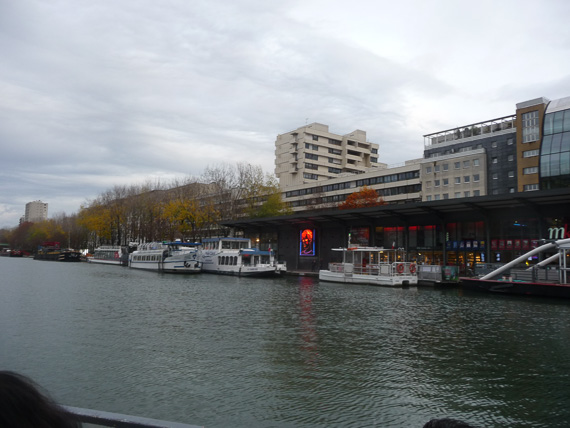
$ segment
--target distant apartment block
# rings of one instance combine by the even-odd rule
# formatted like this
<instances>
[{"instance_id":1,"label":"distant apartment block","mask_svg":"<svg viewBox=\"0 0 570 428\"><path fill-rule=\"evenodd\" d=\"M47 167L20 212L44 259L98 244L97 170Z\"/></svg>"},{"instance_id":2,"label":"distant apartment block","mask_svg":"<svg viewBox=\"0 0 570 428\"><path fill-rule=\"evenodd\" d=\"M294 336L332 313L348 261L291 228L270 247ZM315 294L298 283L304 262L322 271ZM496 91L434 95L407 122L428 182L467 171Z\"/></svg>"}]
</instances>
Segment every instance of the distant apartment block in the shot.
<instances>
[{"instance_id":1,"label":"distant apartment block","mask_svg":"<svg viewBox=\"0 0 570 428\"><path fill-rule=\"evenodd\" d=\"M280 187L284 191L291 186L297 186L336 178L345 173L365 173L371 168L378 168L378 144L371 143L366 141L366 131L357 130L345 135L331 134L327 125L313 123L277 136L275 144L275 173L279 181Z\"/></svg>"},{"instance_id":2,"label":"distant apartment block","mask_svg":"<svg viewBox=\"0 0 570 428\"><path fill-rule=\"evenodd\" d=\"M27 222L38 222L42 221L47 220L48 214L48 203L44 203L40 200L27 203L25 207L25 211L24 220Z\"/></svg>"}]
</instances>

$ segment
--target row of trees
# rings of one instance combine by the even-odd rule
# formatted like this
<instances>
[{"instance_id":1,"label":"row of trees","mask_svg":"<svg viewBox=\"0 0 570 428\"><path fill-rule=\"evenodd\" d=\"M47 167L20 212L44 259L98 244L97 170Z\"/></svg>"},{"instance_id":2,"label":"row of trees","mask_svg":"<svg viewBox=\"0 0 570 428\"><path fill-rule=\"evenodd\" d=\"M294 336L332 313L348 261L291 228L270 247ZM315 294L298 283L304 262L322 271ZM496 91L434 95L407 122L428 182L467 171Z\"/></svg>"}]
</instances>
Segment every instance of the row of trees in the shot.
<instances>
[{"instance_id":1,"label":"row of trees","mask_svg":"<svg viewBox=\"0 0 570 428\"><path fill-rule=\"evenodd\" d=\"M177 179L166 185L159 182L125 186L115 186L82 205L78 213L69 216L62 214L43 222L21 224L18 228L0 230L0 242L8 242L12 248L23 249L32 252L44 241L58 241L63 246L92 249L100 245L127 245L131 242L144 242L179 239L197 241L204 237L223 235L229 233L219 223L240 217L256 218L291 214L290 210L282 200L278 184L274 176L263 173L261 167L239 162L234 166L226 164L207 168L200 178ZM338 207L343 210L385 204L373 188L364 187L350 195Z\"/></svg>"},{"instance_id":2,"label":"row of trees","mask_svg":"<svg viewBox=\"0 0 570 428\"><path fill-rule=\"evenodd\" d=\"M8 242L12 248L19 248L33 252L43 241L58 241L64 246L76 248L93 248L99 245L127 245L131 242L142 242L179 239L198 240L203 237L228 232L220 229L219 222L239 217L263 217L287 214L291 211L283 203L277 181L273 176L264 173L261 167L245 163L239 163L234 166L225 164L206 168L202 176L174 180L166 185L159 182L125 186L115 186L82 205L78 213L68 216L64 214L43 222L21 224L18 228L0 230L0 242Z\"/></svg>"}]
</instances>

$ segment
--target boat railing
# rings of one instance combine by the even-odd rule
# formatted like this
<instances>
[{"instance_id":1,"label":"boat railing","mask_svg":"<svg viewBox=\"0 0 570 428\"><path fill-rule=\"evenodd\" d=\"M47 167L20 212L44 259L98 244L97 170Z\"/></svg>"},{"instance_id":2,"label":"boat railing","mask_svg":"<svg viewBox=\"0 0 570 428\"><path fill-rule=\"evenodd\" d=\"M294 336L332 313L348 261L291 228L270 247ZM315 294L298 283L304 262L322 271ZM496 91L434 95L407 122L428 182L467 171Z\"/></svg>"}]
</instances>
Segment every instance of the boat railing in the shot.
<instances>
[{"instance_id":1,"label":"boat railing","mask_svg":"<svg viewBox=\"0 0 570 428\"><path fill-rule=\"evenodd\" d=\"M407 275L416 275L416 264L409 262L395 262L393 263L368 264L364 265L360 264L344 263L329 263L329 271L333 273L341 273L363 275L388 276Z\"/></svg>"},{"instance_id":2,"label":"boat railing","mask_svg":"<svg viewBox=\"0 0 570 428\"><path fill-rule=\"evenodd\" d=\"M438 265L418 265L417 269L418 275L418 280L427 281L438 282L442 282L443 278L443 273L442 266Z\"/></svg>"},{"instance_id":3,"label":"boat railing","mask_svg":"<svg viewBox=\"0 0 570 428\"><path fill-rule=\"evenodd\" d=\"M510 277L514 280L518 281L539 282L560 282L560 270L558 267L538 268L538 267L530 270L526 269L511 269L510 273Z\"/></svg>"},{"instance_id":4,"label":"boat railing","mask_svg":"<svg viewBox=\"0 0 570 428\"><path fill-rule=\"evenodd\" d=\"M95 426L125 428L197 428L199 426L182 423L172 422L135 416L109 412L66 406L61 406L76 420L87 426Z\"/></svg>"}]
</instances>

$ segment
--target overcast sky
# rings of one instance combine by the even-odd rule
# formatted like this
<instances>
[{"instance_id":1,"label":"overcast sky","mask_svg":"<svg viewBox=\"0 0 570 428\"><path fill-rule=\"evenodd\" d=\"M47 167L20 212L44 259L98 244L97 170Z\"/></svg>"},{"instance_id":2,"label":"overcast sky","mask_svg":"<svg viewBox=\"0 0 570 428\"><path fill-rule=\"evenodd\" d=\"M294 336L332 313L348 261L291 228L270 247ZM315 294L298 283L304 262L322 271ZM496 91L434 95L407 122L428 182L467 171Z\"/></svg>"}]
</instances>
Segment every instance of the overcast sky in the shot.
<instances>
[{"instance_id":1,"label":"overcast sky","mask_svg":"<svg viewBox=\"0 0 570 428\"><path fill-rule=\"evenodd\" d=\"M116 185L199 176L207 165L246 161L273 173L275 136L312 122L328 124L332 133L346 134L356 129L366 130L369 141L380 144L379 162L394 164L423 156L423 135L515 113L516 103L543 96L554 99L570 96L570 2L565 0L461 1L457 0L379 1L156 0L0 0L0 227L16 227L28 201L41 200L49 204L49 215L78 212L80 205Z\"/></svg>"}]
</instances>

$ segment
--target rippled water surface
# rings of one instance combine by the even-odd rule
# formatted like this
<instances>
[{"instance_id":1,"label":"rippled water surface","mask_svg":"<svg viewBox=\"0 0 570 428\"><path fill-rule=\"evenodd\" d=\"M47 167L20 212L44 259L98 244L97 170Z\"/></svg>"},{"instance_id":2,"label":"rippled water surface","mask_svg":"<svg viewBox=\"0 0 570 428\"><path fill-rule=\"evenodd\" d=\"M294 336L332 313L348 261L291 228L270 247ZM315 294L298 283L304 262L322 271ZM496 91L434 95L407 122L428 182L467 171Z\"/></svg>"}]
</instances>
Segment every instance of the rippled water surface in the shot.
<instances>
[{"instance_id":1,"label":"rippled water surface","mask_svg":"<svg viewBox=\"0 0 570 428\"><path fill-rule=\"evenodd\" d=\"M570 302L465 293L458 289L409 288L396 289L326 283L310 278L249 279L202 274L195 276L168 275L93 264L48 262L0 257L0 367L25 373L47 388L58 401L68 405L214 427L420 427L433 417L455 417L483 427L556 427L570 426Z\"/></svg>"}]
</instances>

